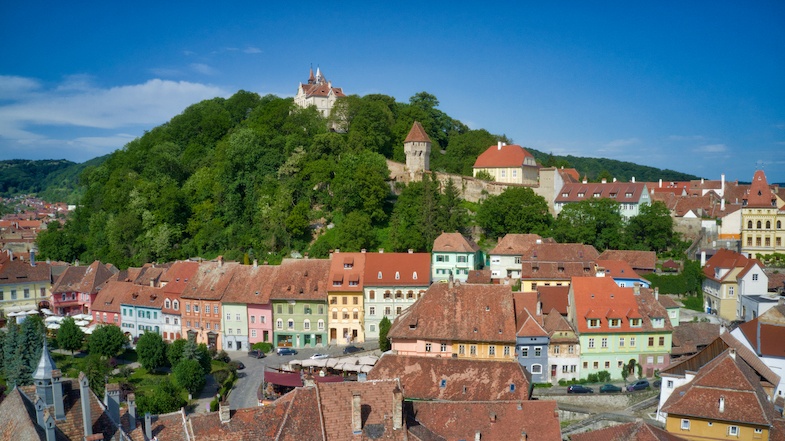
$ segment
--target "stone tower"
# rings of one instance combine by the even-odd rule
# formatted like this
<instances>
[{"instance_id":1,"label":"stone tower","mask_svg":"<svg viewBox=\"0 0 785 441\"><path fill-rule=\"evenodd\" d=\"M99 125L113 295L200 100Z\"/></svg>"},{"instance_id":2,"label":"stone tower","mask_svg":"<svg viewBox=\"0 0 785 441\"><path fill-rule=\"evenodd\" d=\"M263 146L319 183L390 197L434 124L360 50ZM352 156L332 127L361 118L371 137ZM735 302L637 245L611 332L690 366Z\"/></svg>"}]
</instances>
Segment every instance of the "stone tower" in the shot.
<instances>
[{"instance_id":1,"label":"stone tower","mask_svg":"<svg viewBox=\"0 0 785 441\"><path fill-rule=\"evenodd\" d=\"M420 122L415 121L404 142L404 151L406 158L406 167L411 175L429 170L429 157L431 149L431 141Z\"/></svg>"}]
</instances>

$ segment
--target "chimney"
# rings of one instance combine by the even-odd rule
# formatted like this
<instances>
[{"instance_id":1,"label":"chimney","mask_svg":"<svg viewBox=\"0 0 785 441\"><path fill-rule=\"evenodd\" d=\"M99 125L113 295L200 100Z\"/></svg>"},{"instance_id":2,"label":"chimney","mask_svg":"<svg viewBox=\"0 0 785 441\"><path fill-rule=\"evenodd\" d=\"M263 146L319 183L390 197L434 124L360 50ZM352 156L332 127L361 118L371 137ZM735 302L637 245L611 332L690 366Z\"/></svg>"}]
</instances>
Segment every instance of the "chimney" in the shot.
<instances>
[{"instance_id":1,"label":"chimney","mask_svg":"<svg viewBox=\"0 0 785 441\"><path fill-rule=\"evenodd\" d=\"M80 264L79 260L77 259L75 260L75 264L74 266L78 267Z\"/></svg>"},{"instance_id":2,"label":"chimney","mask_svg":"<svg viewBox=\"0 0 785 441\"><path fill-rule=\"evenodd\" d=\"M640 284L636 282L633 288L634 295L640 295Z\"/></svg>"},{"instance_id":3,"label":"chimney","mask_svg":"<svg viewBox=\"0 0 785 441\"><path fill-rule=\"evenodd\" d=\"M700 261L701 267L704 267L706 264L706 254L705 250L703 251L701 251L701 257Z\"/></svg>"},{"instance_id":4,"label":"chimney","mask_svg":"<svg viewBox=\"0 0 785 441\"><path fill-rule=\"evenodd\" d=\"M612 181L612 182L616 183L614 182L617 182L617 179L614 177Z\"/></svg>"},{"instance_id":5,"label":"chimney","mask_svg":"<svg viewBox=\"0 0 785 441\"><path fill-rule=\"evenodd\" d=\"M412 254L415 252L413 251L415 250L411 249L406 250L408 251L408 254Z\"/></svg>"},{"instance_id":6,"label":"chimney","mask_svg":"<svg viewBox=\"0 0 785 441\"><path fill-rule=\"evenodd\" d=\"M659 180L659 187L662 188L662 182L663 182L661 178Z\"/></svg>"},{"instance_id":7,"label":"chimney","mask_svg":"<svg viewBox=\"0 0 785 441\"><path fill-rule=\"evenodd\" d=\"M393 405L392 414L393 430L397 430L402 428L403 414L403 398L402 393L398 386L396 386L393 391Z\"/></svg>"},{"instance_id":8,"label":"chimney","mask_svg":"<svg viewBox=\"0 0 785 441\"><path fill-rule=\"evenodd\" d=\"M660 288L656 287L655 286L654 291L655 300L658 300L659 296L659 289Z\"/></svg>"},{"instance_id":9,"label":"chimney","mask_svg":"<svg viewBox=\"0 0 785 441\"><path fill-rule=\"evenodd\" d=\"M725 178L725 173L721 174L721 181L720 196L724 199Z\"/></svg>"},{"instance_id":10,"label":"chimney","mask_svg":"<svg viewBox=\"0 0 785 441\"><path fill-rule=\"evenodd\" d=\"M537 303L536 311L536 315L538 315L538 316L542 314L542 304L539 300Z\"/></svg>"},{"instance_id":11,"label":"chimney","mask_svg":"<svg viewBox=\"0 0 785 441\"><path fill-rule=\"evenodd\" d=\"M602 178L601 181L602 184L606 184L607 183L607 179L606 178Z\"/></svg>"},{"instance_id":12,"label":"chimney","mask_svg":"<svg viewBox=\"0 0 785 441\"><path fill-rule=\"evenodd\" d=\"M144 426L145 432L145 436L147 440L152 440L152 418L151 414L149 412L145 413L145 421Z\"/></svg>"},{"instance_id":13,"label":"chimney","mask_svg":"<svg viewBox=\"0 0 785 441\"><path fill-rule=\"evenodd\" d=\"M361 253L365 254L367 251L364 247L362 250L361 248Z\"/></svg>"},{"instance_id":14,"label":"chimney","mask_svg":"<svg viewBox=\"0 0 785 441\"><path fill-rule=\"evenodd\" d=\"M585 175L582 181L583 184L587 184L588 180L587 182L587 178Z\"/></svg>"},{"instance_id":15,"label":"chimney","mask_svg":"<svg viewBox=\"0 0 785 441\"><path fill-rule=\"evenodd\" d=\"M720 206L721 211L725 211L725 200L723 196L721 199L721 208Z\"/></svg>"},{"instance_id":16,"label":"chimney","mask_svg":"<svg viewBox=\"0 0 785 441\"><path fill-rule=\"evenodd\" d=\"M352 430L353 434L357 435L362 433L361 406L361 398L360 394L355 392L352 396L352 408L351 416Z\"/></svg>"},{"instance_id":17,"label":"chimney","mask_svg":"<svg viewBox=\"0 0 785 441\"><path fill-rule=\"evenodd\" d=\"M105 384L105 389L104 404L106 407L109 417L115 424L120 425L120 410L119 406L120 394L120 386L116 383Z\"/></svg>"},{"instance_id":18,"label":"chimney","mask_svg":"<svg viewBox=\"0 0 785 441\"><path fill-rule=\"evenodd\" d=\"M44 425L42 426L45 432L46 436L46 441L56 441L55 428L55 420L52 415L49 411L45 411L44 416Z\"/></svg>"},{"instance_id":19,"label":"chimney","mask_svg":"<svg viewBox=\"0 0 785 441\"><path fill-rule=\"evenodd\" d=\"M62 385L61 381L62 375L60 370L54 369L52 372L52 382L54 409L54 418L57 420L61 420L65 419L64 402Z\"/></svg>"},{"instance_id":20,"label":"chimney","mask_svg":"<svg viewBox=\"0 0 785 441\"><path fill-rule=\"evenodd\" d=\"M500 151L502 147L502 141L498 141L497 147L497 151L498 150Z\"/></svg>"},{"instance_id":21,"label":"chimney","mask_svg":"<svg viewBox=\"0 0 785 441\"><path fill-rule=\"evenodd\" d=\"M258 267L258 259L254 259L253 262L253 267L256 268Z\"/></svg>"},{"instance_id":22,"label":"chimney","mask_svg":"<svg viewBox=\"0 0 785 441\"><path fill-rule=\"evenodd\" d=\"M720 396L719 401L719 412L722 413L724 412L725 408L725 398L724 396Z\"/></svg>"},{"instance_id":23,"label":"chimney","mask_svg":"<svg viewBox=\"0 0 785 441\"><path fill-rule=\"evenodd\" d=\"M84 372L80 372L78 379L79 381L81 406L82 410L83 429L85 437L92 435L92 422L90 408L90 398L89 381Z\"/></svg>"},{"instance_id":24,"label":"chimney","mask_svg":"<svg viewBox=\"0 0 785 441\"><path fill-rule=\"evenodd\" d=\"M384 249L383 248L379 248L379 253L384 253Z\"/></svg>"},{"instance_id":25,"label":"chimney","mask_svg":"<svg viewBox=\"0 0 785 441\"><path fill-rule=\"evenodd\" d=\"M632 183L635 183L635 177L633 176L631 180Z\"/></svg>"},{"instance_id":26,"label":"chimney","mask_svg":"<svg viewBox=\"0 0 785 441\"><path fill-rule=\"evenodd\" d=\"M524 430L521 434L520 441L527 441L527 434Z\"/></svg>"},{"instance_id":27,"label":"chimney","mask_svg":"<svg viewBox=\"0 0 785 441\"><path fill-rule=\"evenodd\" d=\"M221 255L217 257L218 265L220 267L224 266L223 265L223 256Z\"/></svg>"},{"instance_id":28,"label":"chimney","mask_svg":"<svg viewBox=\"0 0 785 441\"><path fill-rule=\"evenodd\" d=\"M151 287L155 287L155 283L154 278L150 278L150 281L149 286Z\"/></svg>"},{"instance_id":29,"label":"chimney","mask_svg":"<svg viewBox=\"0 0 785 441\"><path fill-rule=\"evenodd\" d=\"M231 418L231 411L230 406L228 400L223 399L219 399L219 416L221 423L226 423L230 422Z\"/></svg>"},{"instance_id":30,"label":"chimney","mask_svg":"<svg viewBox=\"0 0 785 441\"><path fill-rule=\"evenodd\" d=\"M128 413L130 422L130 429L133 430L136 428L137 416L137 411L135 403L135 394L131 393L127 396Z\"/></svg>"}]
</instances>

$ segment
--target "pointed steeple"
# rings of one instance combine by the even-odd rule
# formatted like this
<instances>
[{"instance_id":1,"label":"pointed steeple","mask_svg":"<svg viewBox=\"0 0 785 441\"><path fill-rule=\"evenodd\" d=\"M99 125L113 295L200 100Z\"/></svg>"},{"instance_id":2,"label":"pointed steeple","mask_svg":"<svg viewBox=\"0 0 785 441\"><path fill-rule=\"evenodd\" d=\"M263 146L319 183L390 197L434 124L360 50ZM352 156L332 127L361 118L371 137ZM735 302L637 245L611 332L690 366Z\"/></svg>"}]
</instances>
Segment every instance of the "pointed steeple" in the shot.
<instances>
[{"instance_id":1,"label":"pointed steeple","mask_svg":"<svg viewBox=\"0 0 785 441\"><path fill-rule=\"evenodd\" d=\"M40 359L37 368L33 375L33 380L52 380L52 371L56 369L56 366L54 362L48 349L47 342L46 338L44 338L44 343Z\"/></svg>"},{"instance_id":2,"label":"pointed steeple","mask_svg":"<svg viewBox=\"0 0 785 441\"><path fill-rule=\"evenodd\" d=\"M312 67L311 65L309 78L308 80L308 84L314 84L315 82L314 72L313 71Z\"/></svg>"},{"instance_id":3,"label":"pointed steeple","mask_svg":"<svg viewBox=\"0 0 785 441\"><path fill-rule=\"evenodd\" d=\"M316 78L316 83L319 84L323 83L324 81L324 79L321 72L319 67L317 67Z\"/></svg>"},{"instance_id":4,"label":"pointed steeple","mask_svg":"<svg viewBox=\"0 0 785 441\"><path fill-rule=\"evenodd\" d=\"M765 174L763 170L757 170L754 175L753 180L750 186L749 194L744 198L745 206L749 207L768 208L776 208L775 204L776 198L769 187Z\"/></svg>"}]
</instances>

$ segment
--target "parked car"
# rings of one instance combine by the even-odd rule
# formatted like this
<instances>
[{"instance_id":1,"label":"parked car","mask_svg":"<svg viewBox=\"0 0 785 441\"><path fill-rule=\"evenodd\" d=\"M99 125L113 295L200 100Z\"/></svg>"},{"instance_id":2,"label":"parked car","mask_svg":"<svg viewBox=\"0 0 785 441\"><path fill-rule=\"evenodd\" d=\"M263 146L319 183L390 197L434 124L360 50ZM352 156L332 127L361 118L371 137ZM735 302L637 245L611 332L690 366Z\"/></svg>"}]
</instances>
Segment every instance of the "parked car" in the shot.
<instances>
[{"instance_id":1,"label":"parked car","mask_svg":"<svg viewBox=\"0 0 785 441\"><path fill-rule=\"evenodd\" d=\"M277 349L277 354L282 356L289 355L296 355L297 351L291 348L286 347L282 347Z\"/></svg>"},{"instance_id":2,"label":"parked car","mask_svg":"<svg viewBox=\"0 0 785 441\"><path fill-rule=\"evenodd\" d=\"M616 386L612 384L604 384L599 388L599 392L602 393L617 393L622 391L622 387Z\"/></svg>"},{"instance_id":3,"label":"parked car","mask_svg":"<svg viewBox=\"0 0 785 441\"><path fill-rule=\"evenodd\" d=\"M311 356L310 359L324 359L329 358L329 356L328 354L324 354L316 353Z\"/></svg>"},{"instance_id":4,"label":"parked car","mask_svg":"<svg viewBox=\"0 0 785 441\"><path fill-rule=\"evenodd\" d=\"M632 391L649 389L650 385L649 381L644 379L645 380L639 380L634 383L627 385L627 391Z\"/></svg>"},{"instance_id":5,"label":"parked car","mask_svg":"<svg viewBox=\"0 0 785 441\"><path fill-rule=\"evenodd\" d=\"M253 358L262 359L260 358L265 358L265 355L263 351L259 350L252 350L248 352L248 356Z\"/></svg>"},{"instance_id":6,"label":"parked car","mask_svg":"<svg viewBox=\"0 0 785 441\"><path fill-rule=\"evenodd\" d=\"M568 394L569 393L593 393L593 389L592 388L580 385L569 385L567 389Z\"/></svg>"},{"instance_id":7,"label":"parked car","mask_svg":"<svg viewBox=\"0 0 785 441\"><path fill-rule=\"evenodd\" d=\"M243 363L239 361L234 360L229 362L229 364L233 366L238 370L243 370L245 367Z\"/></svg>"},{"instance_id":8,"label":"parked car","mask_svg":"<svg viewBox=\"0 0 785 441\"><path fill-rule=\"evenodd\" d=\"M362 351L363 349L362 347L354 346L348 346L344 348L343 353L346 354L350 354L356 352Z\"/></svg>"}]
</instances>

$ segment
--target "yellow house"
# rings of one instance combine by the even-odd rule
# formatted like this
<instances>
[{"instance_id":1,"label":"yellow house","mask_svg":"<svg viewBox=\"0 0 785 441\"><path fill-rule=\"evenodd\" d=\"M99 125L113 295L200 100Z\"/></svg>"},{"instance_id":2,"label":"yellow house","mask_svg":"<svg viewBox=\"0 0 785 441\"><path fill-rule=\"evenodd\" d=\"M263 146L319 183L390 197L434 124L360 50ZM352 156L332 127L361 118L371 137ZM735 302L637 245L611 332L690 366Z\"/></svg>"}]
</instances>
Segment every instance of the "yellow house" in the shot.
<instances>
[{"instance_id":1,"label":"yellow house","mask_svg":"<svg viewBox=\"0 0 785 441\"><path fill-rule=\"evenodd\" d=\"M749 191L743 201L742 213L741 238L742 252L748 253L753 257L759 254L767 255L768 254L785 252L785 202L770 189L763 170L757 170L754 175Z\"/></svg>"},{"instance_id":2,"label":"yellow house","mask_svg":"<svg viewBox=\"0 0 785 441\"><path fill-rule=\"evenodd\" d=\"M661 412L666 414L666 431L689 440L756 440L767 441L778 414L768 396L761 386L761 381L741 357L736 355L735 349L730 348L700 368L692 380L674 390L662 407Z\"/></svg>"},{"instance_id":3,"label":"yellow house","mask_svg":"<svg viewBox=\"0 0 785 441\"><path fill-rule=\"evenodd\" d=\"M520 275L522 292L535 292L539 286L569 286L573 277L594 277L596 273L596 267L595 262L600 255L593 246L575 243L563 243L541 242L533 244L520 259L521 269Z\"/></svg>"},{"instance_id":4,"label":"yellow house","mask_svg":"<svg viewBox=\"0 0 785 441\"><path fill-rule=\"evenodd\" d=\"M333 254L331 261L327 294L328 310L328 338L330 344L342 344L361 343L365 342L364 323L364 306L363 275L365 267L365 253L338 253Z\"/></svg>"},{"instance_id":5,"label":"yellow house","mask_svg":"<svg viewBox=\"0 0 785 441\"><path fill-rule=\"evenodd\" d=\"M12 317L24 312L37 310L50 307L49 299L52 284L51 273L51 266L46 263L30 262L19 260L9 260L0 266L0 313L5 317Z\"/></svg>"}]
</instances>

